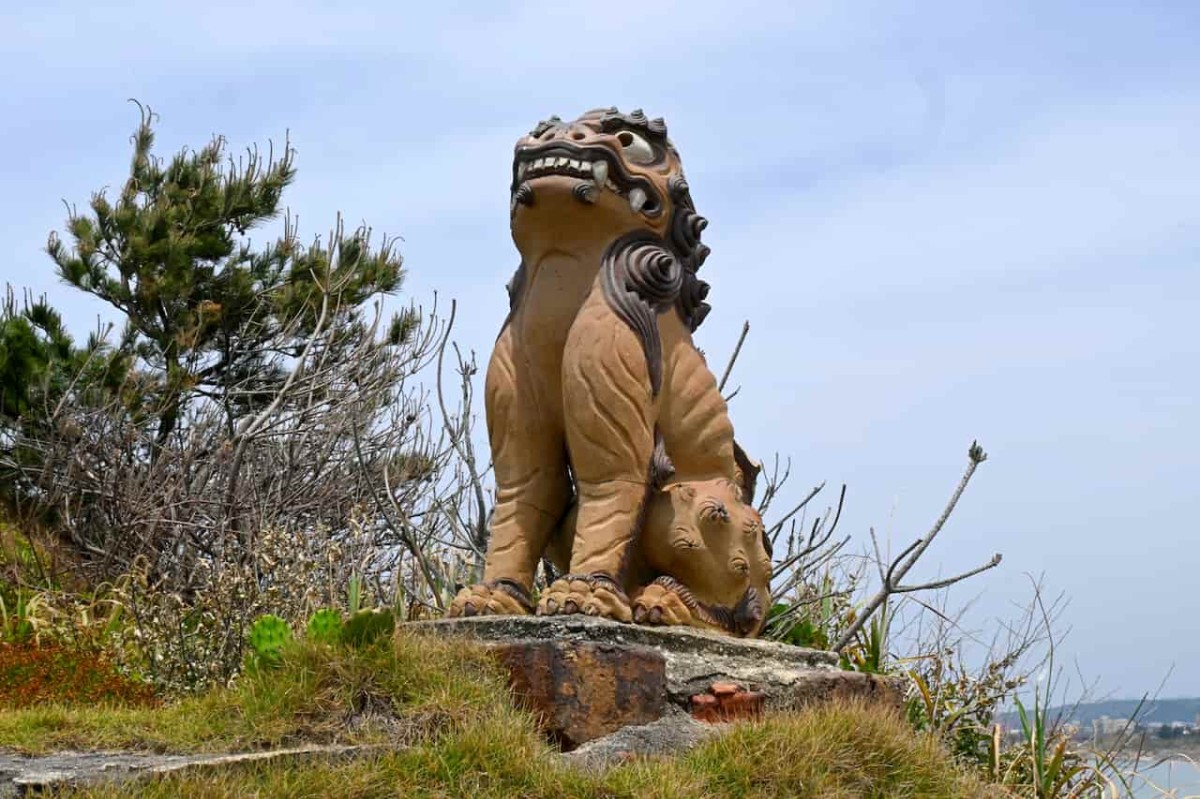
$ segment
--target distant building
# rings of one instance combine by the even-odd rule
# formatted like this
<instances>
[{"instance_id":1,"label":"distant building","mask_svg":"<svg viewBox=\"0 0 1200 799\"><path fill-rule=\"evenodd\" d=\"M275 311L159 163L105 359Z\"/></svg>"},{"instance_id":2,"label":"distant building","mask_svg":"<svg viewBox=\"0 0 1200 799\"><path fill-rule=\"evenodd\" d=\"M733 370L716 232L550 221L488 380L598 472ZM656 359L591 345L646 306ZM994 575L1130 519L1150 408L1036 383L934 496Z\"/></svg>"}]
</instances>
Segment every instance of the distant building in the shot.
<instances>
[{"instance_id":1,"label":"distant building","mask_svg":"<svg viewBox=\"0 0 1200 799\"><path fill-rule=\"evenodd\" d=\"M1097 719L1093 720L1093 732L1096 737L1106 737L1119 734L1131 726L1131 720L1127 718L1111 718L1105 715Z\"/></svg>"}]
</instances>

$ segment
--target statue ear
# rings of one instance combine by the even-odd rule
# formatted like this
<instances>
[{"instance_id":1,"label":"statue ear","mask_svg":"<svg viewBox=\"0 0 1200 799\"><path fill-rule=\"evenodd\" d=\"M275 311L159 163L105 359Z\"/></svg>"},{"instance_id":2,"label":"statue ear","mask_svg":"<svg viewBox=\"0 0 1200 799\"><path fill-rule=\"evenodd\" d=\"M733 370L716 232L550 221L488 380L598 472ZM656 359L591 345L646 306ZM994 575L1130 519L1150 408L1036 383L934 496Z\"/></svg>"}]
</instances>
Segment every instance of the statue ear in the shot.
<instances>
[{"instance_id":1,"label":"statue ear","mask_svg":"<svg viewBox=\"0 0 1200 799\"><path fill-rule=\"evenodd\" d=\"M760 463L752 460L735 440L734 445L734 454L737 480L743 502L748 505L753 504L757 480L762 468Z\"/></svg>"}]
</instances>

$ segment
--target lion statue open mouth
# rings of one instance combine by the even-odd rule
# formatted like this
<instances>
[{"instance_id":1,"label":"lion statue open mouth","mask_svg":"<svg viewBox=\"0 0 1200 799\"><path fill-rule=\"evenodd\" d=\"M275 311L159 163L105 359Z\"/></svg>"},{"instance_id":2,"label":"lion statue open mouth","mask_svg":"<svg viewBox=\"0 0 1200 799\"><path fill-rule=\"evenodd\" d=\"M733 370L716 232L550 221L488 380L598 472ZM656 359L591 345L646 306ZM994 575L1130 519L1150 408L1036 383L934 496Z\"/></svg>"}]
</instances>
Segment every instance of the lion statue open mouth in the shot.
<instances>
[{"instance_id":1,"label":"lion statue open mouth","mask_svg":"<svg viewBox=\"0 0 1200 799\"><path fill-rule=\"evenodd\" d=\"M498 486L483 582L459 592L449 614L586 614L639 623L692 625L750 636L760 631L769 602L771 560L761 521L751 505L756 468L735 443L726 404L691 335L707 314L707 285L695 275L710 251L699 239L707 221L695 211L679 158L662 120L612 109L592 110L569 124L553 116L517 142L512 169L511 230L522 261L509 286L510 310L489 363L485 391L488 430ZM543 591L535 608L530 593L537 564L545 556L566 573Z\"/></svg>"}]
</instances>

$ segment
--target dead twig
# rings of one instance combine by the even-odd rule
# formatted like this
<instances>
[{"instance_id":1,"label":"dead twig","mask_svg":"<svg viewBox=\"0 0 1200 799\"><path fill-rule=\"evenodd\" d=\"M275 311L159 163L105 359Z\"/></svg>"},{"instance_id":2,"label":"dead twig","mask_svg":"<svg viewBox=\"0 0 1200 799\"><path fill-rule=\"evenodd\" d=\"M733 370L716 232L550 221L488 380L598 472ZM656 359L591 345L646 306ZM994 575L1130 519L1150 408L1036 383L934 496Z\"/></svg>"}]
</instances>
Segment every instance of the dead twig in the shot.
<instances>
[{"instance_id":1,"label":"dead twig","mask_svg":"<svg viewBox=\"0 0 1200 799\"><path fill-rule=\"evenodd\" d=\"M900 583L933 542L946 523L970 481L977 467L987 459L986 452L974 441L968 451L969 463L957 487L941 514L927 534L907 547L891 563L885 571L873 530L871 535L881 578L881 586L875 595L867 602L851 624L833 646L835 651L840 651L849 646L873 615L893 595L947 587L995 567L1001 562L1002 557L998 552L987 563L953 577L915 585L904 585Z\"/></svg>"}]
</instances>

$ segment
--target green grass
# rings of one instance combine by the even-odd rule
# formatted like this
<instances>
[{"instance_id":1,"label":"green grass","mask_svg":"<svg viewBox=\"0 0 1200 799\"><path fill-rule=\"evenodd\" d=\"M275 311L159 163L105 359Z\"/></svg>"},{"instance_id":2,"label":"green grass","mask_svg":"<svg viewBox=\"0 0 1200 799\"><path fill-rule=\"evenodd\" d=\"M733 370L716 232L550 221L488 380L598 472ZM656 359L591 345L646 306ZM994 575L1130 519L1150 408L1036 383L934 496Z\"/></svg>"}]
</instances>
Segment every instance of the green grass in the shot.
<instances>
[{"instance_id":1,"label":"green grass","mask_svg":"<svg viewBox=\"0 0 1200 799\"><path fill-rule=\"evenodd\" d=\"M629 763L604 772L576 768L559 761L531 727L497 716L421 745L375 757L340 763L302 763L245 766L223 772L172 777L135 787L125 786L121 795L144 797L223 797L272 796L354 799L373 797L519 797L557 799L576 797L627 797L641 799L808 797L827 799L873 799L877 798L964 799L987 796L984 788L962 773L930 739L915 734L900 719L877 708L843 704L736 727L728 734L682 756ZM73 797L113 796L112 787L60 794Z\"/></svg>"},{"instance_id":2,"label":"green grass","mask_svg":"<svg viewBox=\"0 0 1200 799\"><path fill-rule=\"evenodd\" d=\"M64 748L149 748L182 751L241 749L306 742L393 742L398 748L359 760L254 764L212 772L195 772L117 788L104 786L58 794L63 796L218 797L273 796L353 798L380 797L665 797L794 797L964 799L985 796L932 739L914 732L899 716L876 707L845 702L741 725L682 756L632 762L606 771L580 769L563 762L538 733L531 717L512 708L500 669L486 654L464 642L401 635L395 643L360 652L299 644L287 648L280 668L246 676L238 686L154 709L54 708L0 712L0 744L33 752Z\"/></svg>"},{"instance_id":3,"label":"green grass","mask_svg":"<svg viewBox=\"0 0 1200 799\"><path fill-rule=\"evenodd\" d=\"M171 703L159 708L128 708L97 706L41 706L0 712L0 745L32 754L60 749L132 748L184 752L241 750L308 742L335 743L406 742L423 740L490 714L515 715L507 702L504 678L498 666L480 650L460 643L406 635L363 650L296 643L286 648L280 667L247 674L234 687Z\"/></svg>"}]
</instances>

